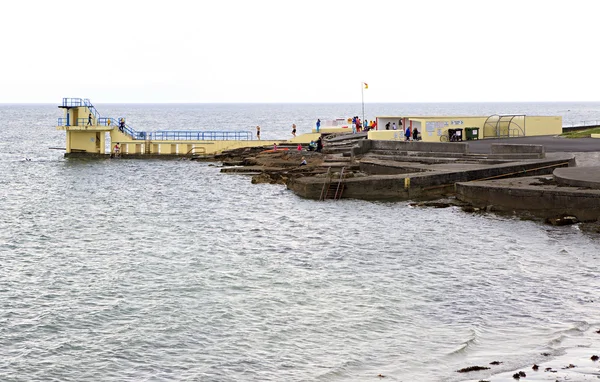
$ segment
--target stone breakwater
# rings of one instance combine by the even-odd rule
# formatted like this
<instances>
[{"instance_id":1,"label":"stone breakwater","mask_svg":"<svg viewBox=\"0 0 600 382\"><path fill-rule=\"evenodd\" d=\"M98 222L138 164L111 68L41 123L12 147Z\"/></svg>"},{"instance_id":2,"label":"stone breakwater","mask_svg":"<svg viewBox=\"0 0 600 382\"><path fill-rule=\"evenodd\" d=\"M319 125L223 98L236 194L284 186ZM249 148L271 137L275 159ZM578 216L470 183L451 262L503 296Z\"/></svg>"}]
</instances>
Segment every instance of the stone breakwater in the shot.
<instances>
[{"instance_id":1,"label":"stone breakwater","mask_svg":"<svg viewBox=\"0 0 600 382\"><path fill-rule=\"evenodd\" d=\"M470 153L468 143L437 143L358 140L354 137L347 139L341 136L328 141L323 154L292 149L274 152L263 150L224 153L221 159L226 167L221 171L252 174L254 182L281 183L301 197L313 199L325 199L335 195L334 199L349 198L368 200L433 200L442 198L455 197L461 205L469 205L474 210L522 213L541 218L551 218L573 216L573 221L594 221L600 218L600 189L566 184L552 175L555 171L568 171L576 166L575 155L568 153L546 153L542 145L532 145L492 144L489 154ZM308 161L306 166L300 165L303 156Z\"/></svg>"}]
</instances>

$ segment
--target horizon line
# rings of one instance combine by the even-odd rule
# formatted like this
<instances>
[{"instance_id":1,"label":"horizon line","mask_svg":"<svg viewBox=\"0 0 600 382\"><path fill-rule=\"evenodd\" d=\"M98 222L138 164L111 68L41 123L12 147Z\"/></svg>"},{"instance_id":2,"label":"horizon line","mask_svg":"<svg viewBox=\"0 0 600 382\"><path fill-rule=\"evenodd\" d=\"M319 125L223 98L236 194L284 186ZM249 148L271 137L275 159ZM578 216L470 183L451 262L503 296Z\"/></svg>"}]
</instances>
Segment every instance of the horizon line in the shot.
<instances>
[{"instance_id":1,"label":"horizon line","mask_svg":"<svg viewBox=\"0 0 600 382\"><path fill-rule=\"evenodd\" d=\"M200 102L178 101L164 101L156 102L152 102L96 102L93 104L126 104L130 105L159 104L186 104L190 105L207 104L244 104L248 105L269 104L361 104L361 102L334 101L320 102L296 101L272 102ZM387 101L383 102L369 102L364 104L458 104L473 103L477 104L496 103L600 103L600 100L565 100L563 101L407 101L391 102ZM30 105L34 104L41 105L60 105L60 102L0 102L0 105Z\"/></svg>"}]
</instances>

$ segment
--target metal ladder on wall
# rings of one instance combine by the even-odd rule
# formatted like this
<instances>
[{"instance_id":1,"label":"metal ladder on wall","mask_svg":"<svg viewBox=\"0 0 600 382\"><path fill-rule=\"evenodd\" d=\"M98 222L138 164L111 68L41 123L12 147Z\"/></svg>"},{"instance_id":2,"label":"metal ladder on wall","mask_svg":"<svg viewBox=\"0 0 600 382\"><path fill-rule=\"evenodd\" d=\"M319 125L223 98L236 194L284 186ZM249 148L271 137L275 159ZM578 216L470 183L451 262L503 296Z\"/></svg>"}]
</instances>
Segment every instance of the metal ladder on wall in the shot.
<instances>
[{"instance_id":1,"label":"metal ladder on wall","mask_svg":"<svg viewBox=\"0 0 600 382\"><path fill-rule=\"evenodd\" d=\"M323 185L322 191L319 200L322 201L328 199L338 200L341 199L343 192L345 188L345 184L342 182L344 178L344 173L345 167L342 167L339 178L337 182L332 182L330 175L331 171L331 167L329 167L326 176L326 180Z\"/></svg>"},{"instance_id":2,"label":"metal ladder on wall","mask_svg":"<svg viewBox=\"0 0 600 382\"><path fill-rule=\"evenodd\" d=\"M206 148L204 147L192 147L194 148L190 149L186 155L188 157L191 159L197 159L206 156Z\"/></svg>"}]
</instances>

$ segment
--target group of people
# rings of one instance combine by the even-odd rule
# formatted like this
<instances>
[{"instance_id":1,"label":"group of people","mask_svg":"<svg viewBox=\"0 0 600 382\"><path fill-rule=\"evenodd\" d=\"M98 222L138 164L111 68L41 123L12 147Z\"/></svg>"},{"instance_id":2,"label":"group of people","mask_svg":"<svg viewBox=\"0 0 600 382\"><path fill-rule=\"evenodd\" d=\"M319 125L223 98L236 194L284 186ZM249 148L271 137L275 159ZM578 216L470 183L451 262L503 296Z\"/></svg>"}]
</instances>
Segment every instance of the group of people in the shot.
<instances>
[{"instance_id":1,"label":"group of people","mask_svg":"<svg viewBox=\"0 0 600 382\"><path fill-rule=\"evenodd\" d=\"M370 121L366 120L362 121L361 120L358 116L355 116L351 118L348 118L348 122L352 127L353 133L358 133L362 131L364 132L368 132L369 130L376 129L377 127L377 122L372 120Z\"/></svg>"},{"instance_id":2,"label":"group of people","mask_svg":"<svg viewBox=\"0 0 600 382\"><path fill-rule=\"evenodd\" d=\"M321 152L323 147L322 139L320 136L315 143L314 139L313 141L312 139L308 146L308 151L312 151Z\"/></svg>"},{"instance_id":3,"label":"group of people","mask_svg":"<svg viewBox=\"0 0 600 382\"><path fill-rule=\"evenodd\" d=\"M415 140L420 140L421 138L418 129L415 127L411 129L411 127L406 127L404 130L402 127L403 125L402 120L399 120L398 125L398 127L395 122L392 123L388 121L385 126L386 131L387 130L394 130L403 129L404 133L403 134L405 138L406 141Z\"/></svg>"}]
</instances>

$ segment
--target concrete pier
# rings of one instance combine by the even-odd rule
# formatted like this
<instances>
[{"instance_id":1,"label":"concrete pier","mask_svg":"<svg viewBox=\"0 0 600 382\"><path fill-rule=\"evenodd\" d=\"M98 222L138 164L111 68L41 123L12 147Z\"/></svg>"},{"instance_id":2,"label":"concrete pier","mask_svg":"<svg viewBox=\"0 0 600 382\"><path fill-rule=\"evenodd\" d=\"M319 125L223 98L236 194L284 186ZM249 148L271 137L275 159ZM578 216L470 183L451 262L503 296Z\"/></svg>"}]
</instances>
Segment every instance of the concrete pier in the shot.
<instances>
[{"instance_id":1,"label":"concrete pier","mask_svg":"<svg viewBox=\"0 0 600 382\"><path fill-rule=\"evenodd\" d=\"M344 184L343 198L352 198L370 200L390 200L431 199L455 193L455 183L470 181L539 175L550 175L555 168L562 167L575 166L574 155L556 154L546 159L544 148L538 145L516 145L512 146L507 144L493 145L492 153L486 155L469 153L469 143L406 142L400 141L383 141L361 140L351 149L354 162L359 164L360 172L351 172L344 176L338 171L327 177L305 177L289 180L287 187L304 198L319 199L328 183L336 182Z\"/></svg>"},{"instance_id":2,"label":"concrete pier","mask_svg":"<svg viewBox=\"0 0 600 382\"><path fill-rule=\"evenodd\" d=\"M555 183L552 176L534 176L529 177L473 182L456 184L456 197L460 200L476 207L483 208L494 211L515 212L527 213L537 217L548 218L567 215L574 216L580 221L596 221L600 216L600 189L583 189L578 187L563 186Z\"/></svg>"}]
</instances>

